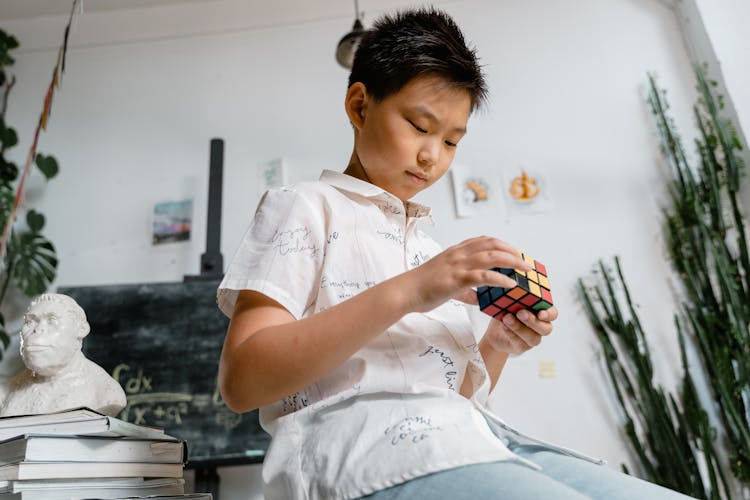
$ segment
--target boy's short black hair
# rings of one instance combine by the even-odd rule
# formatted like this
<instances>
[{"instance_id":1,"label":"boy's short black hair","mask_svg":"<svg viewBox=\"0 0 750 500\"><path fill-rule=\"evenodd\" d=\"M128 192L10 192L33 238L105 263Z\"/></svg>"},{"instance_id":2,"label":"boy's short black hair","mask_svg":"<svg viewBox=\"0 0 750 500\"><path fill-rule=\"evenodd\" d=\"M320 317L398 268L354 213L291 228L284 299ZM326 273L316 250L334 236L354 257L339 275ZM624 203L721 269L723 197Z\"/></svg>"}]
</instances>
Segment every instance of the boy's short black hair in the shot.
<instances>
[{"instance_id":1,"label":"boy's short black hair","mask_svg":"<svg viewBox=\"0 0 750 500\"><path fill-rule=\"evenodd\" d=\"M465 89L471 97L472 110L477 109L487 98L486 83L474 49L468 47L459 27L447 13L431 8L421 8L382 16L364 35L356 52L348 82L349 86L357 82L363 83L371 95L379 101L397 92L413 79L420 76L437 76L443 78L449 86Z\"/></svg>"}]
</instances>

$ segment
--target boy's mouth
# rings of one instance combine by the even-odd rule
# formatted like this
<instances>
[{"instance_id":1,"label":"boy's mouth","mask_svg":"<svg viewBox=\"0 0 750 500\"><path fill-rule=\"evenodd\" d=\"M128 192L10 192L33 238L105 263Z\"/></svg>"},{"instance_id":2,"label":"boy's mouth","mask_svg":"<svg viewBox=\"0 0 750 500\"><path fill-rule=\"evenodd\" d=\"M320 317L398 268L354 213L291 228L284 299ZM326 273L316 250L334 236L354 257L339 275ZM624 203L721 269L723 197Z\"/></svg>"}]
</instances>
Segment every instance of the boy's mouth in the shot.
<instances>
[{"instance_id":1,"label":"boy's mouth","mask_svg":"<svg viewBox=\"0 0 750 500\"><path fill-rule=\"evenodd\" d=\"M427 182L427 178L419 175L410 171L405 172L410 176L412 180L421 185Z\"/></svg>"}]
</instances>

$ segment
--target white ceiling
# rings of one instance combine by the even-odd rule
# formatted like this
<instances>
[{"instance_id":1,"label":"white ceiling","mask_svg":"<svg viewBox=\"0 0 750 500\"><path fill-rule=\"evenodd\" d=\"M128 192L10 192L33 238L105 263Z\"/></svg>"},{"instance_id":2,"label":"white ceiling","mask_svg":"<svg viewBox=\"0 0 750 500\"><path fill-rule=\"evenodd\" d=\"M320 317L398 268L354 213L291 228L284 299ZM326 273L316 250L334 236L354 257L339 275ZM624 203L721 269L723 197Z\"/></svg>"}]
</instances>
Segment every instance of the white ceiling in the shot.
<instances>
[{"instance_id":1,"label":"white ceiling","mask_svg":"<svg viewBox=\"0 0 750 500\"><path fill-rule=\"evenodd\" d=\"M32 17L65 15L69 14L74 0L0 0L0 19L4 20L28 18ZM82 0L84 12L104 11L148 7L181 3L215 1L213 0Z\"/></svg>"}]
</instances>

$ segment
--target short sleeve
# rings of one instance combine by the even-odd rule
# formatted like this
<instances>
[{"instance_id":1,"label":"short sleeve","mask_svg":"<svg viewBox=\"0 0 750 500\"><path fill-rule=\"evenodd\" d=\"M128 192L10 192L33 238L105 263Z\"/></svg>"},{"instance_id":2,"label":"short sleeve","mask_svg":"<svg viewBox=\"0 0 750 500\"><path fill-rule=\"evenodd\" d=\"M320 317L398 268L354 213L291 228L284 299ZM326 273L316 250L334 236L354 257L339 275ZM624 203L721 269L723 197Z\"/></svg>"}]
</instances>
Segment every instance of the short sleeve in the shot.
<instances>
[{"instance_id":1,"label":"short sleeve","mask_svg":"<svg viewBox=\"0 0 750 500\"><path fill-rule=\"evenodd\" d=\"M238 248L219 287L217 294L218 306L225 315L231 317L240 290L251 290L259 292L280 303L297 319L316 301L323 261L324 243L324 214L321 207L316 207L301 193L289 188L280 188L267 191L260 202L253 219Z\"/></svg>"}]
</instances>

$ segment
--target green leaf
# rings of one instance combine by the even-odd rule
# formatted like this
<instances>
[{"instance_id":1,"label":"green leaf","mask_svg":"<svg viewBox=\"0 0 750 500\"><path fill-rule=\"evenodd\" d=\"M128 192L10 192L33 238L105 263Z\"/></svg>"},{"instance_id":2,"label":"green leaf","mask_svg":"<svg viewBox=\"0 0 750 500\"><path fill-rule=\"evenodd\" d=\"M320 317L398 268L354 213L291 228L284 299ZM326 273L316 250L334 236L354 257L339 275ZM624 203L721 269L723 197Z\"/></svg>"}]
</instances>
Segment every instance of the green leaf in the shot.
<instances>
[{"instance_id":1,"label":"green leaf","mask_svg":"<svg viewBox=\"0 0 750 500\"><path fill-rule=\"evenodd\" d=\"M29 232L18 235L14 234L11 239L9 251L13 256L13 263L15 270L14 281L21 291L29 297L44 293L55 278L58 261L54 247L44 236L36 232Z\"/></svg>"},{"instance_id":2,"label":"green leaf","mask_svg":"<svg viewBox=\"0 0 750 500\"><path fill-rule=\"evenodd\" d=\"M6 51L17 48L19 44L18 40L12 35L8 33L1 29L0 30L0 49Z\"/></svg>"},{"instance_id":3,"label":"green leaf","mask_svg":"<svg viewBox=\"0 0 750 500\"><path fill-rule=\"evenodd\" d=\"M59 171L59 167L57 162L54 157L50 156L45 156L40 153L38 153L35 160L37 166L43 174L48 180L56 176Z\"/></svg>"},{"instance_id":4,"label":"green leaf","mask_svg":"<svg viewBox=\"0 0 750 500\"><path fill-rule=\"evenodd\" d=\"M37 233L41 231L45 224L45 219L44 215L32 209L27 213L26 220L29 227L33 232Z\"/></svg>"},{"instance_id":5,"label":"green leaf","mask_svg":"<svg viewBox=\"0 0 750 500\"><path fill-rule=\"evenodd\" d=\"M0 132L0 143L2 143L2 149L8 149L14 146L18 143L18 138L17 133L14 128L9 127L7 128L3 128Z\"/></svg>"},{"instance_id":6,"label":"green leaf","mask_svg":"<svg viewBox=\"0 0 750 500\"><path fill-rule=\"evenodd\" d=\"M0 182L3 181L7 183L13 182L18 176L19 170L17 166L13 163L5 160L4 158L0 157Z\"/></svg>"}]
</instances>

